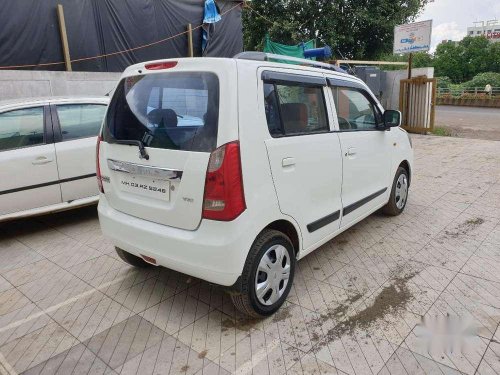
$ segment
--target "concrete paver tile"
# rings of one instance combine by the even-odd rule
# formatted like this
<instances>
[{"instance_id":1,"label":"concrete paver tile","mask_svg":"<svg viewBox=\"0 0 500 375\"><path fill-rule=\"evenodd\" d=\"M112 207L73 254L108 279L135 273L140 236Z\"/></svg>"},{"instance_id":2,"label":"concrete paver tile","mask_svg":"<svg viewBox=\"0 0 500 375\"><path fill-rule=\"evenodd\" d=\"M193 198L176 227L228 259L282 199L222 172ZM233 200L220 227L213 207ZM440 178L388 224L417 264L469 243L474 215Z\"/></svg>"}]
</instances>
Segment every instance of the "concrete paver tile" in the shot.
<instances>
[{"instance_id":1,"label":"concrete paver tile","mask_svg":"<svg viewBox=\"0 0 500 375\"><path fill-rule=\"evenodd\" d=\"M0 346L6 343L19 338L27 334L37 330L52 322L49 316L42 311L38 306L31 302L25 301L27 304L21 304L21 307L13 309L6 313L0 315Z\"/></svg>"},{"instance_id":2,"label":"concrete paver tile","mask_svg":"<svg viewBox=\"0 0 500 375\"><path fill-rule=\"evenodd\" d=\"M94 336L83 343L90 350L113 369L117 368L144 351L162 341L165 333L137 315L131 317Z\"/></svg>"},{"instance_id":3,"label":"concrete paver tile","mask_svg":"<svg viewBox=\"0 0 500 375\"><path fill-rule=\"evenodd\" d=\"M105 374L109 374L115 372L93 353L81 344L79 344L51 358L28 370L23 374L28 375L48 375L57 374L61 375L68 374L94 374L98 375Z\"/></svg>"},{"instance_id":4,"label":"concrete paver tile","mask_svg":"<svg viewBox=\"0 0 500 375\"><path fill-rule=\"evenodd\" d=\"M9 364L19 373L37 365L56 355L65 351L73 346L78 344L78 341L60 326L56 323L50 323L41 328L15 340L9 342L0 347L0 351L6 359Z\"/></svg>"},{"instance_id":5,"label":"concrete paver tile","mask_svg":"<svg viewBox=\"0 0 500 375\"><path fill-rule=\"evenodd\" d=\"M46 259L43 259L34 263L26 265L22 267L12 270L3 273L3 277L9 281L13 285L17 287L40 279L49 275L57 273L62 270L60 267Z\"/></svg>"},{"instance_id":6,"label":"concrete paver tile","mask_svg":"<svg viewBox=\"0 0 500 375\"><path fill-rule=\"evenodd\" d=\"M15 239L6 239L0 242L0 274L7 272L7 271L22 267L36 262L43 259L41 255Z\"/></svg>"}]
</instances>

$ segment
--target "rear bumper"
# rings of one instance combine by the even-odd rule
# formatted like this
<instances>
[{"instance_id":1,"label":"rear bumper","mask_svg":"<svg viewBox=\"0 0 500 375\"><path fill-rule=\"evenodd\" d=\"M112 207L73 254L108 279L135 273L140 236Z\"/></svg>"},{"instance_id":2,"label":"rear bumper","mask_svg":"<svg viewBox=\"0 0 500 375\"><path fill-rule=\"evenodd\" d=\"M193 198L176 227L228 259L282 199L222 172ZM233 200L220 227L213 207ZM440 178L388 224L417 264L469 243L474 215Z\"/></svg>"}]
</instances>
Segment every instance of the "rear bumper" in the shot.
<instances>
[{"instance_id":1,"label":"rear bumper","mask_svg":"<svg viewBox=\"0 0 500 375\"><path fill-rule=\"evenodd\" d=\"M109 205L105 196L101 194L98 209L100 225L104 235L110 238L117 247L137 256L144 255L155 258L158 265L208 281L225 286L233 286L241 274L252 240L237 234L245 233L241 224L243 214L236 220L232 222L220 222L208 220L203 220L197 230L193 231L184 230L155 223L128 215L116 210Z\"/></svg>"}]
</instances>

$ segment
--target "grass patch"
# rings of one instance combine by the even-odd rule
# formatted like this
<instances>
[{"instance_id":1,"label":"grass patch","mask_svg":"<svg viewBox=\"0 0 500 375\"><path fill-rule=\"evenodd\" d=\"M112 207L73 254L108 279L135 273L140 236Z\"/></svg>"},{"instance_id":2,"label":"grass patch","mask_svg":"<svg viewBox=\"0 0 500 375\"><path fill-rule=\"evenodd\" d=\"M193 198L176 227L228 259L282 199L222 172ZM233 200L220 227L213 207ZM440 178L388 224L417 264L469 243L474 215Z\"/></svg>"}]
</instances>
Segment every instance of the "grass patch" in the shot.
<instances>
[{"instance_id":1,"label":"grass patch","mask_svg":"<svg viewBox=\"0 0 500 375\"><path fill-rule=\"evenodd\" d=\"M434 127L432 134L439 136L444 136L449 137L447 136L452 136L452 132L447 129L443 127Z\"/></svg>"}]
</instances>

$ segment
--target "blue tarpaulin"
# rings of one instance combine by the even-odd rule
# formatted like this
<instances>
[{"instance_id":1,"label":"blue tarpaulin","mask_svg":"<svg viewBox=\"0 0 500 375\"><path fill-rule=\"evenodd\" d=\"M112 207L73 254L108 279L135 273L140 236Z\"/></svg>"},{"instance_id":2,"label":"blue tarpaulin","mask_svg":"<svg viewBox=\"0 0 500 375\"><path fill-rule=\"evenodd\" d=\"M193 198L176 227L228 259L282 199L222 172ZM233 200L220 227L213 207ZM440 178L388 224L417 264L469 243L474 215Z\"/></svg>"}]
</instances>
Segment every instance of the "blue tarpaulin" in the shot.
<instances>
[{"instance_id":1,"label":"blue tarpaulin","mask_svg":"<svg viewBox=\"0 0 500 375\"><path fill-rule=\"evenodd\" d=\"M209 42L211 32L213 32L214 27L216 26L212 25L221 20L220 12L214 0L205 0L204 13L203 25L202 29L203 31L202 34L202 55L203 55Z\"/></svg>"},{"instance_id":2,"label":"blue tarpaulin","mask_svg":"<svg viewBox=\"0 0 500 375\"><path fill-rule=\"evenodd\" d=\"M205 1L204 14L204 18L203 23L215 23L221 20L221 15L220 17L219 11L214 1L215 0L207 0Z\"/></svg>"}]
</instances>

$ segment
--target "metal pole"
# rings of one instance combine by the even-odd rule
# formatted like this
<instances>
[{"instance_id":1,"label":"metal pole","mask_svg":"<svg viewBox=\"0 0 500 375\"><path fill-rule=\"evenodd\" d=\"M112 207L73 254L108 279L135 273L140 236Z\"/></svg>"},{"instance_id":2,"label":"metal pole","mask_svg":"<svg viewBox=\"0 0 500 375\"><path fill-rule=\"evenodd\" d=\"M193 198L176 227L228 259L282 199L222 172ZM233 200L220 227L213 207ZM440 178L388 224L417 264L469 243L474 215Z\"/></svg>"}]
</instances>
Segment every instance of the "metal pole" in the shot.
<instances>
[{"instance_id":1,"label":"metal pole","mask_svg":"<svg viewBox=\"0 0 500 375\"><path fill-rule=\"evenodd\" d=\"M70 56L69 47L65 22L63 6L59 3L57 6L57 12L58 18L61 37L62 46L64 57L66 69L68 71L72 71L71 61Z\"/></svg>"},{"instance_id":2,"label":"metal pole","mask_svg":"<svg viewBox=\"0 0 500 375\"><path fill-rule=\"evenodd\" d=\"M408 63L408 79L411 79L412 77L412 67L413 57L413 53L411 53L409 54Z\"/></svg>"},{"instance_id":3,"label":"metal pole","mask_svg":"<svg viewBox=\"0 0 500 375\"><path fill-rule=\"evenodd\" d=\"M189 23L187 29L188 27L188 56L190 57L194 57L193 46L193 38L192 27L191 23Z\"/></svg>"}]
</instances>

